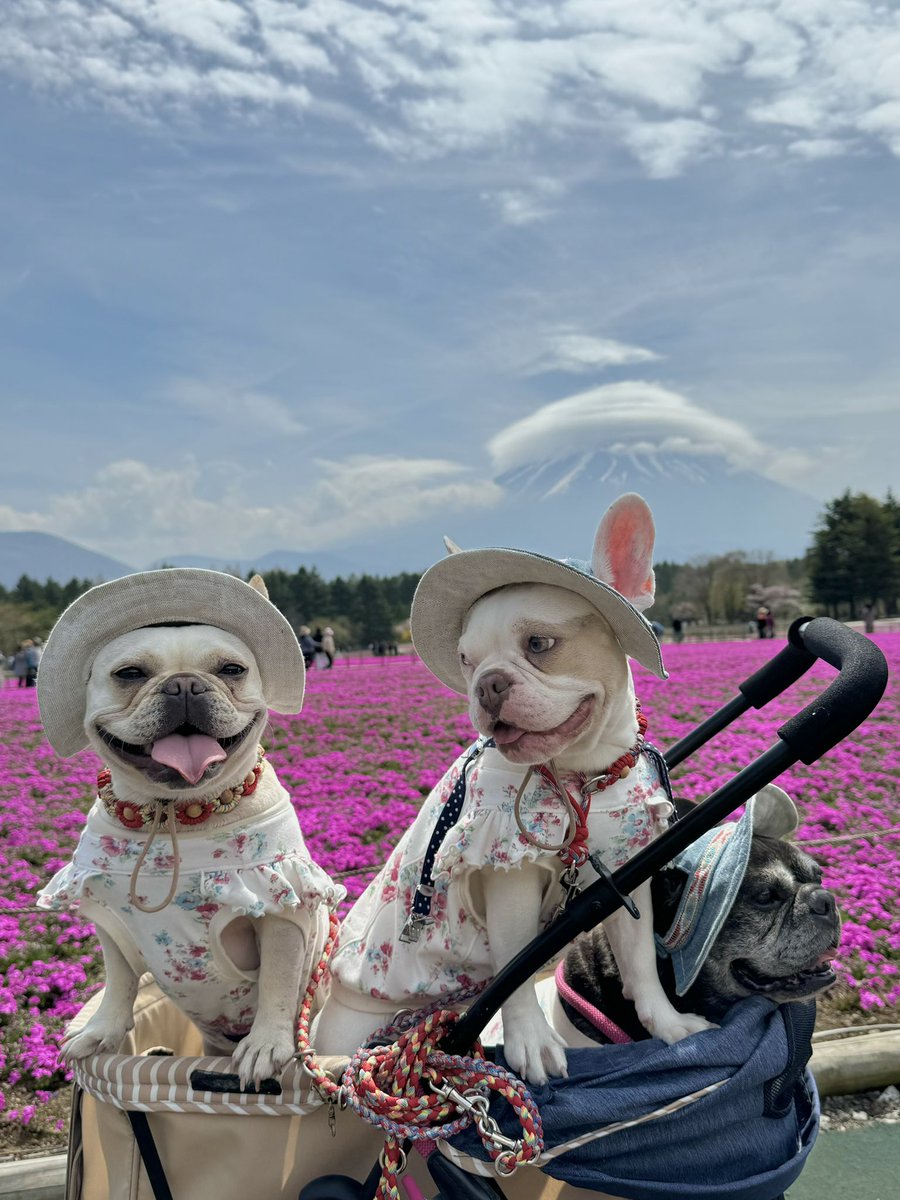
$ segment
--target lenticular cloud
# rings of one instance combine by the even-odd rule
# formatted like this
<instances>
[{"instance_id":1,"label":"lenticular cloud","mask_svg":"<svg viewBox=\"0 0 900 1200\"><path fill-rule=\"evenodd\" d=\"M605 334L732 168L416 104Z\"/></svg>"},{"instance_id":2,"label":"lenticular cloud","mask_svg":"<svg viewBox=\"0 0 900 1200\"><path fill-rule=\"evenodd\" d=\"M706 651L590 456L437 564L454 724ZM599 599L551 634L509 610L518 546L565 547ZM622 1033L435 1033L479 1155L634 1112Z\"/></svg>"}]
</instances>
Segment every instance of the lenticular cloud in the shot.
<instances>
[{"instance_id":1,"label":"lenticular cloud","mask_svg":"<svg viewBox=\"0 0 900 1200\"><path fill-rule=\"evenodd\" d=\"M624 456L635 455L647 457L675 455L684 458L721 457L730 466L742 469L765 463L766 447L740 423L707 411L676 392L649 382L629 381L597 387L551 403L511 425L491 439L488 445L497 477L526 465L598 452Z\"/></svg>"}]
</instances>

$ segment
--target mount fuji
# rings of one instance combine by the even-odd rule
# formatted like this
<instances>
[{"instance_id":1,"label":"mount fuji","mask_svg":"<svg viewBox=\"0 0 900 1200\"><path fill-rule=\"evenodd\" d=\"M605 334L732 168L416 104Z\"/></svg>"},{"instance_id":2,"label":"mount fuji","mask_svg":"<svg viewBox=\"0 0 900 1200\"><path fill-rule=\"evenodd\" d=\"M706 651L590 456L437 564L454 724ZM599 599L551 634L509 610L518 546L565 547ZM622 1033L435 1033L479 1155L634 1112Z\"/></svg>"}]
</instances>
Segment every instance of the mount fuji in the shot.
<instances>
[{"instance_id":1,"label":"mount fuji","mask_svg":"<svg viewBox=\"0 0 900 1200\"><path fill-rule=\"evenodd\" d=\"M786 558L801 557L809 547L820 505L807 495L769 479L755 471L735 469L722 457L669 455L627 456L599 451L524 464L495 477L504 495L492 508L431 516L365 545L341 548L341 557L357 563L357 570L380 574L423 569L443 555L441 536L447 534L462 547L509 546L560 557L589 558L598 521L611 502L626 491L637 491L647 500L655 517L657 535L654 559L679 562L736 551Z\"/></svg>"}]
</instances>

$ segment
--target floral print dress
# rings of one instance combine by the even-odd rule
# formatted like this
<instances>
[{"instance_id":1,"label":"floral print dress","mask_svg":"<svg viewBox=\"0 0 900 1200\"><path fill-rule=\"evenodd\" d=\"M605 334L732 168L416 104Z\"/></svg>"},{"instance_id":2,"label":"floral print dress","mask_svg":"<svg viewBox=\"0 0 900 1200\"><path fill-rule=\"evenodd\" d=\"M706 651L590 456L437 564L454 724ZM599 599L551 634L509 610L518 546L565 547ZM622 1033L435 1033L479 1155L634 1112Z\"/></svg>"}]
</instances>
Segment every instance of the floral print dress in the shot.
<instances>
[{"instance_id":1,"label":"floral print dress","mask_svg":"<svg viewBox=\"0 0 900 1200\"><path fill-rule=\"evenodd\" d=\"M543 869L544 879L540 929L550 922L564 896L559 880L565 868L557 854L531 844L518 827L513 807L525 770L508 763L496 749L487 748L469 768L465 802L457 822L448 829L431 870L434 886L429 923L415 942L401 941L431 836L471 751L463 752L435 787L380 873L354 905L342 925L340 944L332 961L332 972L349 1004L355 992L365 1008L364 997L419 1007L494 976L478 874L485 868L514 870L528 860ZM589 848L598 850L605 867L614 871L664 830L672 807L653 761L644 754L628 777L592 797L589 821ZM534 774L520 804L523 827L542 846L559 845L568 831L567 809L553 787ZM581 869L579 882L592 883L597 876L589 864Z\"/></svg>"},{"instance_id":2,"label":"floral print dress","mask_svg":"<svg viewBox=\"0 0 900 1200\"><path fill-rule=\"evenodd\" d=\"M249 1031L257 1008L258 970L239 969L228 957L221 943L221 931L237 916L256 918L271 914L295 922L305 933L304 980L319 957L328 931L328 913L340 903L346 892L310 859L290 798L269 769L267 784L277 789L276 804L245 825L234 825L179 837L179 886L173 900L158 913L138 911L129 903L129 887L134 866L145 844L146 833L127 831L107 814L99 800L90 811L72 862L58 872L38 895L38 906L47 909L78 907L83 916L109 933L137 975L150 970L162 990L190 1017L202 1033L218 1041L237 1041ZM164 831L155 837L136 884L141 903L158 904L168 891L174 866L171 840Z\"/></svg>"}]
</instances>

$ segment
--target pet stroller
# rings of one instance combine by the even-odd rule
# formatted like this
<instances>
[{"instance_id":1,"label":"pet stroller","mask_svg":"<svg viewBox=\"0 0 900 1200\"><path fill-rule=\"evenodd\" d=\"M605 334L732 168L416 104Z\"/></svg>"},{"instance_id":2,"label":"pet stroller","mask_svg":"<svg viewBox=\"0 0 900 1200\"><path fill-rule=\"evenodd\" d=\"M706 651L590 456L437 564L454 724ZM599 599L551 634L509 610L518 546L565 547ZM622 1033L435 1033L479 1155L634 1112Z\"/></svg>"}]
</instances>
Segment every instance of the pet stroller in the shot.
<instances>
[{"instance_id":1,"label":"pet stroller","mask_svg":"<svg viewBox=\"0 0 900 1200\"><path fill-rule=\"evenodd\" d=\"M674 768L750 708L762 708L800 678L820 658L840 672L820 696L777 730L778 741L612 875L606 875L571 899L565 911L510 963L463 1013L409 1014L350 1059L317 1060L308 1042L308 999L301 1014L299 1059L257 1092L242 1092L228 1060L199 1058L197 1033L148 981L140 995L128 1054L96 1056L77 1066L66 1200L242 1200L247 1191L263 1200L366 1200L376 1197L446 1200L573 1200L586 1195L623 1197L627 1200L776 1200L799 1174L818 1132L818 1100L808 1063L814 1004L776 1005L758 996L738 1004L717 1031L666 1047L656 1040L568 1052L569 1075L531 1093L502 1066L472 1051L482 1030L511 994L579 935L611 915L636 887L794 763L811 764L855 729L876 706L888 681L884 656L867 638L828 618L801 618L790 627L787 647L738 687L738 695L664 754L665 765ZM157 1057L151 1048L160 1041L170 1048L168 1057ZM381 1054L390 1040L399 1056Z\"/></svg>"}]
</instances>

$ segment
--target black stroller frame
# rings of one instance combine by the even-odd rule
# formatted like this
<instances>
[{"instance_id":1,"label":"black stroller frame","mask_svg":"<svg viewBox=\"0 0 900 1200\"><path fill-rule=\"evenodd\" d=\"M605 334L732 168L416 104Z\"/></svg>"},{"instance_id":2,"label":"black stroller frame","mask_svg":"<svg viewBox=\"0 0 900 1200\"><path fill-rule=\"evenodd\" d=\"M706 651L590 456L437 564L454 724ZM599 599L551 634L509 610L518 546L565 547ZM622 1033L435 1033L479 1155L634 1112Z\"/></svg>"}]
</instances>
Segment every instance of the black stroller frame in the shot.
<instances>
[{"instance_id":1,"label":"black stroller frame","mask_svg":"<svg viewBox=\"0 0 900 1200\"><path fill-rule=\"evenodd\" d=\"M884 655L867 637L830 618L800 617L790 625L787 646L759 670L738 685L738 694L662 755L668 768L676 767L751 708L761 709L795 683L820 659L837 669L838 675L819 696L777 730L778 741L700 803L608 878L601 878L572 899L564 912L510 961L453 1026L440 1047L449 1054L465 1054L509 997L577 936L594 928L620 907L628 895L702 835L798 761L809 766L850 734L874 710L886 687L888 672ZM298 1200L373 1200L378 1190L381 1166L377 1163L363 1183L344 1176L324 1176L304 1188ZM505 1195L495 1181L467 1176L441 1158L441 1188L445 1200L473 1200Z\"/></svg>"}]
</instances>

